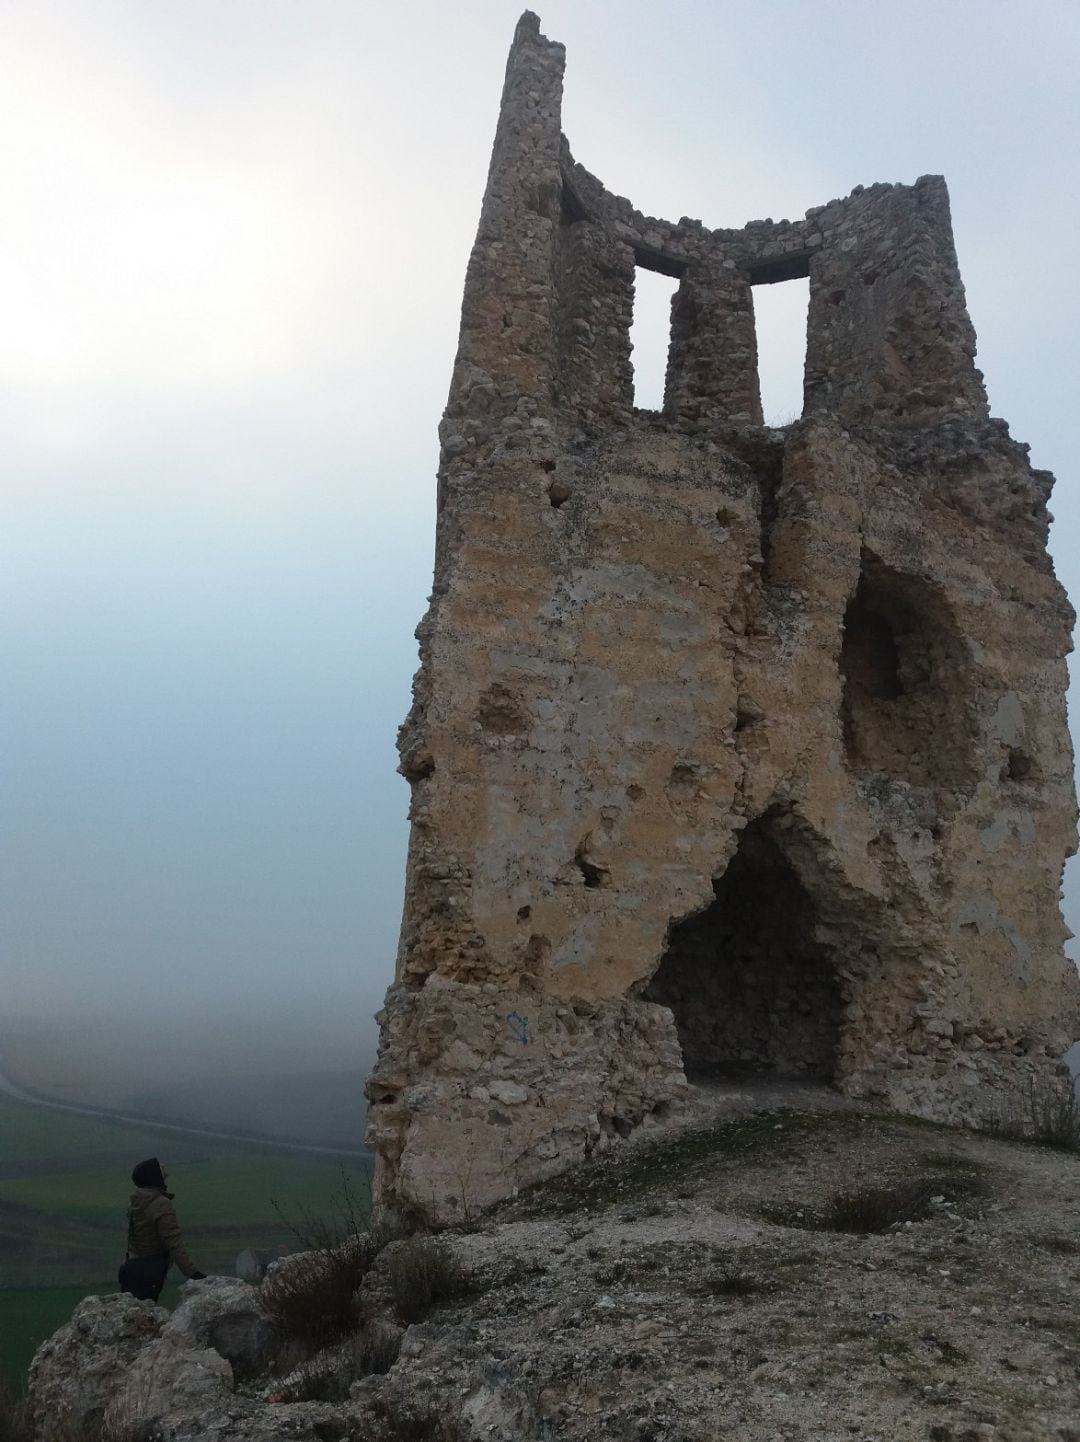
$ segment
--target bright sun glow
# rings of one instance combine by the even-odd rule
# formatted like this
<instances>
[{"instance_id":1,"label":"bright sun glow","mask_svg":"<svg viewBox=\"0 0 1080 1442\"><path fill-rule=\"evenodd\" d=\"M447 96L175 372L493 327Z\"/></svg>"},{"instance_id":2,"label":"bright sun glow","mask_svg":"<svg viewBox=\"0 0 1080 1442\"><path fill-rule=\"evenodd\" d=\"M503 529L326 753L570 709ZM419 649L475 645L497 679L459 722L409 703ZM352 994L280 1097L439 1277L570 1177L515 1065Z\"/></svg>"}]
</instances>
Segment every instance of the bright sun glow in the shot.
<instances>
[{"instance_id":1,"label":"bright sun glow","mask_svg":"<svg viewBox=\"0 0 1080 1442\"><path fill-rule=\"evenodd\" d=\"M317 177L308 177L281 147L279 119L248 126L246 150L233 136L225 158L217 146L214 113L181 116L151 91L135 67L98 49L89 53L78 37L25 20L3 28L9 74L17 78L0 96L0 164L5 174L5 228L0 276L0 383L18 402L20 423L46 448L77 446L94 428L95 411L121 403L135 408L163 395L192 405L205 398L235 395L289 371L299 354L323 344L318 329L333 306L328 295L351 239L327 219L328 206Z\"/></svg>"}]
</instances>

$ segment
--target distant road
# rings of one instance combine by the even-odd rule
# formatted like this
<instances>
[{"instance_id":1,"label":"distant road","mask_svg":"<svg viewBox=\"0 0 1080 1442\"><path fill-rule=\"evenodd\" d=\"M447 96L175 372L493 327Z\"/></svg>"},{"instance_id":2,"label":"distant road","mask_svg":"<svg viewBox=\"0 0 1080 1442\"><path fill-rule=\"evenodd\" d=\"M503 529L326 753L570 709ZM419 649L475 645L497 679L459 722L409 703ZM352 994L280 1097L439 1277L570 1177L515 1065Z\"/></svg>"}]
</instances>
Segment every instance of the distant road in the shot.
<instances>
[{"instance_id":1,"label":"distant road","mask_svg":"<svg viewBox=\"0 0 1080 1442\"><path fill-rule=\"evenodd\" d=\"M289 1142L241 1133L162 1121L147 1117L130 1115L104 1108L61 1102L27 1092L9 1079L0 1071L0 1092L22 1103L102 1120L126 1123L145 1129L161 1130L191 1136L216 1140L233 1141L263 1148L321 1156L347 1157L356 1160L368 1154L359 1148L354 1150Z\"/></svg>"}]
</instances>

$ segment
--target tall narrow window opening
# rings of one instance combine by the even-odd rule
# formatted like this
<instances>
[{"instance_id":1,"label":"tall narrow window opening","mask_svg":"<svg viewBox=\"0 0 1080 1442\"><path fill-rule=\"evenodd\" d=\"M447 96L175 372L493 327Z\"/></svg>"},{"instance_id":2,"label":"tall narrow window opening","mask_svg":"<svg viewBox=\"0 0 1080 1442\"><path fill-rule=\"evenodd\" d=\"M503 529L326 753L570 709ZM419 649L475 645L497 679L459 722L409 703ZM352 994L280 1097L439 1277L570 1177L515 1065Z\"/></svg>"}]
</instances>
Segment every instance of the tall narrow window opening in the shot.
<instances>
[{"instance_id":1,"label":"tall narrow window opening","mask_svg":"<svg viewBox=\"0 0 1080 1442\"><path fill-rule=\"evenodd\" d=\"M635 269L635 281L632 326L630 332L634 381L633 404L637 409L663 410L671 328L671 301L679 283L678 277L639 265Z\"/></svg>"},{"instance_id":2,"label":"tall narrow window opening","mask_svg":"<svg viewBox=\"0 0 1080 1442\"><path fill-rule=\"evenodd\" d=\"M758 374L764 424L779 428L801 417L803 410L803 391L807 341L807 324L809 301L809 281L807 276L792 278L767 276L758 279L752 275L752 293L757 344Z\"/></svg>"}]
</instances>

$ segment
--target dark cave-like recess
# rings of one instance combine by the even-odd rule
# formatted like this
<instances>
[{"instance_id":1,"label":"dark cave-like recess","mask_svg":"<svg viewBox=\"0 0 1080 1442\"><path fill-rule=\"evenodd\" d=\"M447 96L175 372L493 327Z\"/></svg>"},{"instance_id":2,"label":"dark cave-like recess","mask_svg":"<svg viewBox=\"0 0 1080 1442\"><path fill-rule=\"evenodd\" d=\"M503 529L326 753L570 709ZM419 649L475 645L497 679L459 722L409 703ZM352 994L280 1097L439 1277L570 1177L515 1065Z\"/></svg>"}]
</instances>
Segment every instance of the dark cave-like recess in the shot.
<instances>
[{"instance_id":1,"label":"dark cave-like recess","mask_svg":"<svg viewBox=\"0 0 1080 1442\"><path fill-rule=\"evenodd\" d=\"M687 1071L691 1077L767 1074L829 1081L834 1077L842 1011L841 995L828 948L815 940L816 907L799 878L762 823L747 828L727 869L714 884L715 900L705 911L671 927L665 954L643 997L672 1009Z\"/></svg>"}]
</instances>

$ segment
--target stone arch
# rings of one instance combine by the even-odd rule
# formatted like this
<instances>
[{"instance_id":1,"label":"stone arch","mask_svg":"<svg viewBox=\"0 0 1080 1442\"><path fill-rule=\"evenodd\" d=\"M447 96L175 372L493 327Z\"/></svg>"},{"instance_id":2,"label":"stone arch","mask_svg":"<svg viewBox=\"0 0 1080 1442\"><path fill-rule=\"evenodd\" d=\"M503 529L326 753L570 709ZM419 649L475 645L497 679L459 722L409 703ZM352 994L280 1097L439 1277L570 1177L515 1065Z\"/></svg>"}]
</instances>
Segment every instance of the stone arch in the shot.
<instances>
[{"instance_id":1,"label":"stone arch","mask_svg":"<svg viewBox=\"0 0 1080 1442\"><path fill-rule=\"evenodd\" d=\"M845 612L840 660L843 689L841 717L847 763L857 772L882 774L917 786L952 788L968 783L974 775L974 720L969 701L971 689L970 660L949 605L937 589L919 578L892 568L864 549L859 581Z\"/></svg>"},{"instance_id":2,"label":"stone arch","mask_svg":"<svg viewBox=\"0 0 1080 1442\"><path fill-rule=\"evenodd\" d=\"M686 1071L689 1077L767 1075L834 1082L841 1071L848 968L839 969L840 954L818 903L793 861L786 835L794 818L770 811L745 828L730 862L713 884L714 899L703 910L669 927L664 954L642 997L668 1007L673 1013Z\"/></svg>"}]
</instances>

